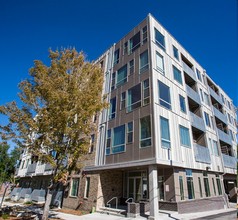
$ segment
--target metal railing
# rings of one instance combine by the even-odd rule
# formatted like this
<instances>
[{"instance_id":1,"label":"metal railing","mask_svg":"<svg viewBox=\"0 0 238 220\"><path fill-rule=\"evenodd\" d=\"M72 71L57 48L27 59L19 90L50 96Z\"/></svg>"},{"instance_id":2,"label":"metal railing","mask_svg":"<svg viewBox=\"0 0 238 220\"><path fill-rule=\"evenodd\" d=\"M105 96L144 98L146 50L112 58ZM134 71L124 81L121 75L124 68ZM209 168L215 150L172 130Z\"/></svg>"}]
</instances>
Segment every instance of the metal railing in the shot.
<instances>
[{"instance_id":1,"label":"metal railing","mask_svg":"<svg viewBox=\"0 0 238 220\"><path fill-rule=\"evenodd\" d=\"M117 210L118 204L118 198L116 197L114 197L110 199L106 204L106 207L107 205L110 209L111 208L111 204L110 204L114 199L115 201L115 205Z\"/></svg>"}]
</instances>

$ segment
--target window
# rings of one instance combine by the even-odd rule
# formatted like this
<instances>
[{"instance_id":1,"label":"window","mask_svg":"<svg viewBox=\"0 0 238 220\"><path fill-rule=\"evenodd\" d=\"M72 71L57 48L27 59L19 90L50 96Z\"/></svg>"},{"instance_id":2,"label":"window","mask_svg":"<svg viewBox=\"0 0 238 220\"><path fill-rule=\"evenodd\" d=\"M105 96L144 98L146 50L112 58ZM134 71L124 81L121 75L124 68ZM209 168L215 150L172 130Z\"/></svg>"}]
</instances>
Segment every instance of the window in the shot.
<instances>
[{"instance_id":1,"label":"window","mask_svg":"<svg viewBox=\"0 0 238 220\"><path fill-rule=\"evenodd\" d=\"M200 96L202 101L204 102L203 92L201 88L200 90Z\"/></svg>"},{"instance_id":2,"label":"window","mask_svg":"<svg viewBox=\"0 0 238 220\"><path fill-rule=\"evenodd\" d=\"M148 79L144 81L143 82L143 105L145 105L149 104L150 100L150 96L149 85L149 79Z\"/></svg>"},{"instance_id":3,"label":"window","mask_svg":"<svg viewBox=\"0 0 238 220\"><path fill-rule=\"evenodd\" d=\"M144 72L144 71L148 70L149 66L148 59L148 51L147 50L141 54L140 55L140 73Z\"/></svg>"},{"instance_id":4,"label":"window","mask_svg":"<svg viewBox=\"0 0 238 220\"><path fill-rule=\"evenodd\" d=\"M179 95L180 109L182 112L186 113L186 105L185 98L183 96Z\"/></svg>"},{"instance_id":5,"label":"window","mask_svg":"<svg viewBox=\"0 0 238 220\"><path fill-rule=\"evenodd\" d=\"M160 105L161 105L166 108L169 109L171 109L171 105L170 92L170 88L166 85L160 81L159 82L159 101Z\"/></svg>"},{"instance_id":6,"label":"window","mask_svg":"<svg viewBox=\"0 0 238 220\"><path fill-rule=\"evenodd\" d=\"M160 119L160 123L161 139L162 147L166 148L170 148L171 146L170 137L169 124L169 120L161 116Z\"/></svg>"},{"instance_id":7,"label":"window","mask_svg":"<svg viewBox=\"0 0 238 220\"><path fill-rule=\"evenodd\" d=\"M106 149L106 155L109 155L110 154L111 142L111 129L109 129L107 130L107 134Z\"/></svg>"},{"instance_id":8,"label":"window","mask_svg":"<svg viewBox=\"0 0 238 220\"><path fill-rule=\"evenodd\" d=\"M211 127L210 119L208 113L204 112L204 114L206 126Z\"/></svg>"},{"instance_id":9,"label":"window","mask_svg":"<svg viewBox=\"0 0 238 220\"><path fill-rule=\"evenodd\" d=\"M179 176L179 180L180 192L180 196L181 200L184 200L184 192L183 181L183 177L181 176Z\"/></svg>"},{"instance_id":10,"label":"window","mask_svg":"<svg viewBox=\"0 0 238 220\"><path fill-rule=\"evenodd\" d=\"M229 129L229 133L232 140L234 141L234 139L232 131Z\"/></svg>"},{"instance_id":11,"label":"window","mask_svg":"<svg viewBox=\"0 0 238 220\"><path fill-rule=\"evenodd\" d=\"M89 196L90 182L90 177L86 177L85 189L84 194L84 198L88 198Z\"/></svg>"},{"instance_id":12,"label":"window","mask_svg":"<svg viewBox=\"0 0 238 220\"><path fill-rule=\"evenodd\" d=\"M126 92L122 92L121 95L121 99L120 108L121 110L125 108L126 102Z\"/></svg>"},{"instance_id":13,"label":"window","mask_svg":"<svg viewBox=\"0 0 238 220\"><path fill-rule=\"evenodd\" d=\"M115 97L111 99L110 102L110 106L109 119L111 119L115 118L116 114L116 97Z\"/></svg>"},{"instance_id":14,"label":"window","mask_svg":"<svg viewBox=\"0 0 238 220\"><path fill-rule=\"evenodd\" d=\"M114 53L114 63L113 61L114 65L118 63L119 63L119 55L120 49L117 49Z\"/></svg>"},{"instance_id":15,"label":"window","mask_svg":"<svg viewBox=\"0 0 238 220\"><path fill-rule=\"evenodd\" d=\"M183 146L187 147L191 147L190 135L189 134L189 129L181 125L179 125L180 135L180 144Z\"/></svg>"},{"instance_id":16,"label":"window","mask_svg":"<svg viewBox=\"0 0 238 220\"><path fill-rule=\"evenodd\" d=\"M212 178L213 187L214 193L214 195L216 195L216 191L214 178Z\"/></svg>"},{"instance_id":17,"label":"window","mask_svg":"<svg viewBox=\"0 0 238 220\"><path fill-rule=\"evenodd\" d=\"M209 183L208 179L207 172L205 172L203 173L204 181L204 185L206 197L210 197L210 190Z\"/></svg>"},{"instance_id":18,"label":"window","mask_svg":"<svg viewBox=\"0 0 238 220\"><path fill-rule=\"evenodd\" d=\"M129 41L129 54L133 53L136 49L140 47L140 31L132 37Z\"/></svg>"},{"instance_id":19,"label":"window","mask_svg":"<svg viewBox=\"0 0 238 220\"><path fill-rule=\"evenodd\" d=\"M90 141L89 153L92 153L94 149L95 137L94 133L93 135L92 133Z\"/></svg>"},{"instance_id":20,"label":"window","mask_svg":"<svg viewBox=\"0 0 238 220\"><path fill-rule=\"evenodd\" d=\"M224 95L222 93L221 96L223 104L225 104Z\"/></svg>"},{"instance_id":21,"label":"window","mask_svg":"<svg viewBox=\"0 0 238 220\"><path fill-rule=\"evenodd\" d=\"M174 66L173 67L173 72L174 78L176 81L182 85L183 83L182 82L182 78L181 71Z\"/></svg>"},{"instance_id":22,"label":"window","mask_svg":"<svg viewBox=\"0 0 238 220\"><path fill-rule=\"evenodd\" d=\"M127 143L132 143L133 141L133 122L129 122L127 125Z\"/></svg>"},{"instance_id":23,"label":"window","mask_svg":"<svg viewBox=\"0 0 238 220\"><path fill-rule=\"evenodd\" d=\"M164 35L162 35L155 27L154 31L155 29L155 41L158 46L163 50L165 51L165 40Z\"/></svg>"},{"instance_id":24,"label":"window","mask_svg":"<svg viewBox=\"0 0 238 220\"><path fill-rule=\"evenodd\" d=\"M116 77L116 73L114 73L116 72L112 73L111 88L111 90L114 90L115 89Z\"/></svg>"},{"instance_id":25,"label":"window","mask_svg":"<svg viewBox=\"0 0 238 220\"><path fill-rule=\"evenodd\" d=\"M198 177L199 188L200 194L201 199L203 196L202 190L201 179L202 178Z\"/></svg>"},{"instance_id":26,"label":"window","mask_svg":"<svg viewBox=\"0 0 238 220\"><path fill-rule=\"evenodd\" d=\"M174 45L173 48L173 54L176 59L179 60L179 55L178 50Z\"/></svg>"},{"instance_id":27,"label":"window","mask_svg":"<svg viewBox=\"0 0 238 220\"><path fill-rule=\"evenodd\" d=\"M216 175L216 181L218 190L218 194L221 195L222 195L221 183L219 177L219 175Z\"/></svg>"},{"instance_id":28,"label":"window","mask_svg":"<svg viewBox=\"0 0 238 220\"><path fill-rule=\"evenodd\" d=\"M129 63L129 74L133 74L134 72L134 59L132 59Z\"/></svg>"},{"instance_id":29,"label":"window","mask_svg":"<svg viewBox=\"0 0 238 220\"><path fill-rule=\"evenodd\" d=\"M231 123L231 117L229 113L227 113L229 123Z\"/></svg>"},{"instance_id":30,"label":"window","mask_svg":"<svg viewBox=\"0 0 238 220\"><path fill-rule=\"evenodd\" d=\"M208 94L204 92L204 101L206 105L210 106L210 103Z\"/></svg>"},{"instance_id":31,"label":"window","mask_svg":"<svg viewBox=\"0 0 238 220\"><path fill-rule=\"evenodd\" d=\"M213 146L214 154L215 156L219 156L218 145L217 141L213 140Z\"/></svg>"},{"instance_id":32,"label":"window","mask_svg":"<svg viewBox=\"0 0 238 220\"><path fill-rule=\"evenodd\" d=\"M125 125L122 125L113 129L113 138L112 149L112 153L117 153L124 152L125 150Z\"/></svg>"},{"instance_id":33,"label":"window","mask_svg":"<svg viewBox=\"0 0 238 220\"><path fill-rule=\"evenodd\" d=\"M156 53L156 69L162 73L164 76L164 63L163 56L157 52Z\"/></svg>"},{"instance_id":34,"label":"window","mask_svg":"<svg viewBox=\"0 0 238 220\"><path fill-rule=\"evenodd\" d=\"M125 83L126 81L127 83L127 65L124 65L123 67L118 70L117 75L117 86L119 86Z\"/></svg>"},{"instance_id":35,"label":"window","mask_svg":"<svg viewBox=\"0 0 238 220\"><path fill-rule=\"evenodd\" d=\"M198 80L202 82L202 79L200 71L197 69L196 68L196 72Z\"/></svg>"},{"instance_id":36,"label":"window","mask_svg":"<svg viewBox=\"0 0 238 220\"><path fill-rule=\"evenodd\" d=\"M228 101L227 100L228 107L231 111L231 103Z\"/></svg>"},{"instance_id":37,"label":"window","mask_svg":"<svg viewBox=\"0 0 238 220\"><path fill-rule=\"evenodd\" d=\"M142 30L142 36L143 44L147 42L147 26L145 26Z\"/></svg>"},{"instance_id":38,"label":"window","mask_svg":"<svg viewBox=\"0 0 238 220\"><path fill-rule=\"evenodd\" d=\"M128 112L132 111L137 108L141 106L141 84L139 84L135 86L128 90L128 94L127 109Z\"/></svg>"},{"instance_id":39,"label":"window","mask_svg":"<svg viewBox=\"0 0 238 220\"><path fill-rule=\"evenodd\" d=\"M124 54L127 54L128 52L128 44L127 40L124 44Z\"/></svg>"},{"instance_id":40,"label":"window","mask_svg":"<svg viewBox=\"0 0 238 220\"><path fill-rule=\"evenodd\" d=\"M192 170L185 170L186 174L187 183L188 195L188 199L193 199L195 198L194 189L193 179L192 174Z\"/></svg>"},{"instance_id":41,"label":"window","mask_svg":"<svg viewBox=\"0 0 238 220\"><path fill-rule=\"evenodd\" d=\"M79 180L78 178L73 178L71 182L71 185L70 196L75 197L79 196L78 195Z\"/></svg>"},{"instance_id":42,"label":"window","mask_svg":"<svg viewBox=\"0 0 238 220\"><path fill-rule=\"evenodd\" d=\"M146 117L140 119L140 146L143 147L151 146L151 125L150 116L146 116Z\"/></svg>"}]
</instances>

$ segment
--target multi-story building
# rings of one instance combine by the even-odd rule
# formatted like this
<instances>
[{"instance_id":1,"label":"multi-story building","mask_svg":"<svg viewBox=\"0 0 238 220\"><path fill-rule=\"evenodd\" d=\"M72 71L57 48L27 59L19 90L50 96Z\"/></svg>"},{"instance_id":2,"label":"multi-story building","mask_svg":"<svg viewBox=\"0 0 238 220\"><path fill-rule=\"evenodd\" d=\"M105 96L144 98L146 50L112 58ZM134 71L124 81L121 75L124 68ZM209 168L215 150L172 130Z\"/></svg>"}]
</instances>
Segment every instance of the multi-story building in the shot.
<instances>
[{"instance_id":1,"label":"multi-story building","mask_svg":"<svg viewBox=\"0 0 238 220\"><path fill-rule=\"evenodd\" d=\"M110 108L102 110L98 118L98 131L93 156L96 162L86 165L83 172L72 177L70 192L63 205L67 207L79 207L87 209L94 207L98 209L106 204L112 198L117 197L122 205L129 198L135 202L148 201L150 205L150 213L152 218L157 216L158 209L171 209L185 212L221 208L227 203L225 193L229 195L229 199L234 199L236 192L236 148L237 144L236 135L236 112L232 101L227 95L208 75L203 67L187 52L165 28L149 14L143 21L119 41L106 51L97 61L102 67L104 71L104 81L103 94L107 96Z\"/></svg>"}]
</instances>

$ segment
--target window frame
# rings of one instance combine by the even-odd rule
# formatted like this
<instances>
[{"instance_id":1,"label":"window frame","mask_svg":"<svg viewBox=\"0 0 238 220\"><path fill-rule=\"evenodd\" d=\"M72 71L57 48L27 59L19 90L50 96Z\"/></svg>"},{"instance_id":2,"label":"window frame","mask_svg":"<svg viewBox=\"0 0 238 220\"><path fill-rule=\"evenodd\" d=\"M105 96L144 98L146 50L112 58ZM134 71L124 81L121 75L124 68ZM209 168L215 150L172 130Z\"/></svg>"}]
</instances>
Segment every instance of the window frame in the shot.
<instances>
[{"instance_id":1,"label":"window frame","mask_svg":"<svg viewBox=\"0 0 238 220\"><path fill-rule=\"evenodd\" d=\"M75 178L75 177L71 179L71 183L70 186L71 184L70 188L70 192L69 196L72 197L76 197L74 198L78 197L79 189L79 185L80 179L79 178ZM75 191L74 195L72 195L73 187L75 186L74 183L75 180L77 180L76 190Z\"/></svg>"},{"instance_id":2,"label":"window frame","mask_svg":"<svg viewBox=\"0 0 238 220\"><path fill-rule=\"evenodd\" d=\"M160 48L164 51L166 51L166 48L165 37L158 29L154 27L154 37L156 45L160 46L158 47ZM158 36L159 38L156 37Z\"/></svg>"},{"instance_id":3,"label":"window frame","mask_svg":"<svg viewBox=\"0 0 238 220\"><path fill-rule=\"evenodd\" d=\"M190 131L189 128L186 127L182 125L179 125L179 129L180 139L180 145L184 147L191 148L192 146L190 135ZM188 145L181 141L184 139L181 137L182 132L181 134L181 129L183 129L183 131L186 131L188 138L186 141L189 141L189 145Z\"/></svg>"},{"instance_id":4,"label":"window frame","mask_svg":"<svg viewBox=\"0 0 238 220\"><path fill-rule=\"evenodd\" d=\"M180 111L186 114L187 112L186 102L185 97L179 94L179 99L180 107Z\"/></svg>"},{"instance_id":5,"label":"window frame","mask_svg":"<svg viewBox=\"0 0 238 220\"><path fill-rule=\"evenodd\" d=\"M148 70L149 68L149 57L148 50L145 50L145 51L141 53L139 57L139 62L140 60L139 64L140 68L139 66L139 72L140 74ZM147 63L142 66L141 67L142 59L142 55L143 57L146 53L147 59Z\"/></svg>"},{"instance_id":6,"label":"window frame","mask_svg":"<svg viewBox=\"0 0 238 220\"><path fill-rule=\"evenodd\" d=\"M159 95L158 93L159 101L160 106L162 106L167 109L172 110L171 97L170 91L170 87L165 84L159 80L158 81L158 86L159 90L158 88ZM167 90L166 92L169 99L168 101L161 98L161 90L160 92L161 86L159 85L162 85L164 89L165 87Z\"/></svg>"},{"instance_id":7,"label":"window frame","mask_svg":"<svg viewBox=\"0 0 238 220\"><path fill-rule=\"evenodd\" d=\"M157 51L156 52L156 70L157 70L163 75L165 75L164 57ZM157 65L161 63L162 65L162 69L159 65ZM158 58L162 60L160 60L161 62L158 61Z\"/></svg>"},{"instance_id":8,"label":"window frame","mask_svg":"<svg viewBox=\"0 0 238 220\"><path fill-rule=\"evenodd\" d=\"M176 58L179 62L180 58L179 60L179 55L178 48L173 45L172 44L173 50L173 54L174 58Z\"/></svg>"},{"instance_id":9,"label":"window frame","mask_svg":"<svg viewBox=\"0 0 238 220\"><path fill-rule=\"evenodd\" d=\"M160 116L160 123L161 139L161 147L165 149L171 149L171 141L170 132L169 119L166 118L162 116ZM168 139L166 139L165 137L161 137L164 135L163 134L162 130L165 129L162 124L162 121L168 123L166 124L167 128L166 127L167 131L166 131L168 134ZM163 143L167 143L169 145L167 146L163 145Z\"/></svg>"},{"instance_id":10,"label":"window frame","mask_svg":"<svg viewBox=\"0 0 238 220\"><path fill-rule=\"evenodd\" d=\"M172 64L173 70L173 76L174 80L180 84L181 85L183 85L183 82L182 73L178 68L173 65Z\"/></svg>"},{"instance_id":11,"label":"window frame","mask_svg":"<svg viewBox=\"0 0 238 220\"><path fill-rule=\"evenodd\" d=\"M140 130L139 128L140 132L140 148L152 147L150 146L152 146L152 136L151 121L151 116L150 115L140 118ZM146 120L146 118L149 118L149 128L148 126L149 130L150 136L148 136L142 139L142 121L143 119ZM149 141L149 144L147 145L142 146L142 142L145 142L146 144L146 141Z\"/></svg>"}]
</instances>

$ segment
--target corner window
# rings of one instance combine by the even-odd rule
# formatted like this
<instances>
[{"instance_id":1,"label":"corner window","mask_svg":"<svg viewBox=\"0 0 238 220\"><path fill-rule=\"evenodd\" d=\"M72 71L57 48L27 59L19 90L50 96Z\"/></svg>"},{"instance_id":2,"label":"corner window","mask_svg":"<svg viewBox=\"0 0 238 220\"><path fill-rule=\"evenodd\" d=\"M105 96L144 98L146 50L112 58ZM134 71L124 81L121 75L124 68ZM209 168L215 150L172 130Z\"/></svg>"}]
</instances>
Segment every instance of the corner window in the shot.
<instances>
[{"instance_id":1,"label":"corner window","mask_svg":"<svg viewBox=\"0 0 238 220\"><path fill-rule=\"evenodd\" d=\"M112 153L117 153L124 152L125 150L125 125L122 125L113 129L113 138L112 149Z\"/></svg>"},{"instance_id":2,"label":"corner window","mask_svg":"<svg viewBox=\"0 0 238 220\"><path fill-rule=\"evenodd\" d=\"M132 111L137 108L141 106L141 84L139 84L135 86L128 90L128 94L127 98L128 96L127 105L127 110L128 112Z\"/></svg>"},{"instance_id":3,"label":"corner window","mask_svg":"<svg viewBox=\"0 0 238 220\"><path fill-rule=\"evenodd\" d=\"M89 197L90 183L90 177L86 177L85 189L84 194L84 198L88 198Z\"/></svg>"},{"instance_id":4,"label":"corner window","mask_svg":"<svg viewBox=\"0 0 238 220\"><path fill-rule=\"evenodd\" d=\"M162 76L163 75L165 74L164 67L164 63L163 56L157 52L156 53L156 68L160 73L161 71Z\"/></svg>"},{"instance_id":5,"label":"corner window","mask_svg":"<svg viewBox=\"0 0 238 220\"><path fill-rule=\"evenodd\" d=\"M114 119L116 115L116 97L114 97L114 98L110 100L110 108L109 119Z\"/></svg>"},{"instance_id":6,"label":"corner window","mask_svg":"<svg viewBox=\"0 0 238 220\"><path fill-rule=\"evenodd\" d=\"M133 53L136 49L140 47L140 31L132 37L129 41L129 54Z\"/></svg>"},{"instance_id":7,"label":"corner window","mask_svg":"<svg viewBox=\"0 0 238 220\"><path fill-rule=\"evenodd\" d=\"M128 144L133 142L133 122L129 122L127 125L127 142Z\"/></svg>"},{"instance_id":8,"label":"corner window","mask_svg":"<svg viewBox=\"0 0 238 220\"><path fill-rule=\"evenodd\" d=\"M169 109L171 109L171 105L170 92L170 88L166 85L160 81L159 82L159 101L160 105L161 105L166 108Z\"/></svg>"},{"instance_id":9,"label":"corner window","mask_svg":"<svg viewBox=\"0 0 238 220\"><path fill-rule=\"evenodd\" d=\"M179 125L180 135L180 144L183 146L187 147L191 147L190 135L189 134L189 129L181 125Z\"/></svg>"},{"instance_id":10,"label":"corner window","mask_svg":"<svg viewBox=\"0 0 238 220\"><path fill-rule=\"evenodd\" d=\"M173 54L175 58L179 61L179 55L178 50L174 45L173 48Z\"/></svg>"},{"instance_id":11,"label":"corner window","mask_svg":"<svg viewBox=\"0 0 238 220\"><path fill-rule=\"evenodd\" d=\"M169 120L161 116L160 119L160 123L161 139L161 146L165 148L170 148L171 146L170 137L169 124Z\"/></svg>"},{"instance_id":12,"label":"corner window","mask_svg":"<svg viewBox=\"0 0 238 220\"><path fill-rule=\"evenodd\" d=\"M125 83L126 81L127 83L127 65L124 65L123 67L118 70L117 75L117 86L119 86Z\"/></svg>"},{"instance_id":13,"label":"corner window","mask_svg":"<svg viewBox=\"0 0 238 220\"><path fill-rule=\"evenodd\" d=\"M140 147L146 147L151 146L151 125L150 116L146 116L146 117L140 119Z\"/></svg>"},{"instance_id":14,"label":"corner window","mask_svg":"<svg viewBox=\"0 0 238 220\"><path fill-rule=\"evenodd\" d=\"M75 197L79 196L78 195L79 180L78 178L73 178L71 182L71 185L70 196Z\"/></svg>"},{"instance_id":15,"label":"corner window","mask_svg":"<svg viewBox=\"0 0 238 220\"><path fill-rule=\"evenodd\" d=\"M181 71L174 66L173 67L173 74L174 78L178 83L182 85L183 83L182 82L182 78Z\"/></svg>"},{"instance_id":16,"label":"corner window","mask_svg":"<svg viewBox=\"0 0 238 220\"><path fill-rule=\"evenodd\" d=\"M119 57L120 49L117 49L114 53L114 63L113 61L114 65L118 63L119 63Z\"/></svg>"},{"instance_id":17,"label":"corner window","mask_svg":"<svg viewBox=\"0 0 238 220\"><path fill-rule=\"evenodd\" d=\"M143 44L147 42L147 26L145 26L142 30L142 38Z\"/></svg>"},{"instance_id":18,"label":"corner window","mask_svg":"<svg viewBox=\"0 0 238 220\"><path fill-rule=\"evenodd\" d=\"M141 54L140 55L140 73L144 72L144 71L148 70L149 66L148 59L148 51L147 50Z\"/></svg>"},{"instance_id":19,"label":"corner window","mask_svg":"<svg viewBox=\"0 0 238 220\"><path fill-rule=\"evenodd\" d=\"M148 79L144 81L143 82L143 105L145 105L149 104L150 100L150 96L149 85L149 79Z\"/></svg>"},{"instance_id":20,"label":"corner window","mask_svg":"<svg viewBox=\"0 0 238 220\"><path fill-rule=\"evenodd\" d=\"M186 113L186 105L185 98L183 96L179 95L180 109L182 112Z\"/></svg>"},{"instance_id":21,"label":"corner window","mask_svg":"<svg viewBox=\"0 0 238 220\"><path fill-rule=\"evenodd\" d=\"M154 27L155 35L155 41L158 46L163 50L165 51L165 40L164 35L163 35L155 28Z\"/></svg>"}]
</instances>

